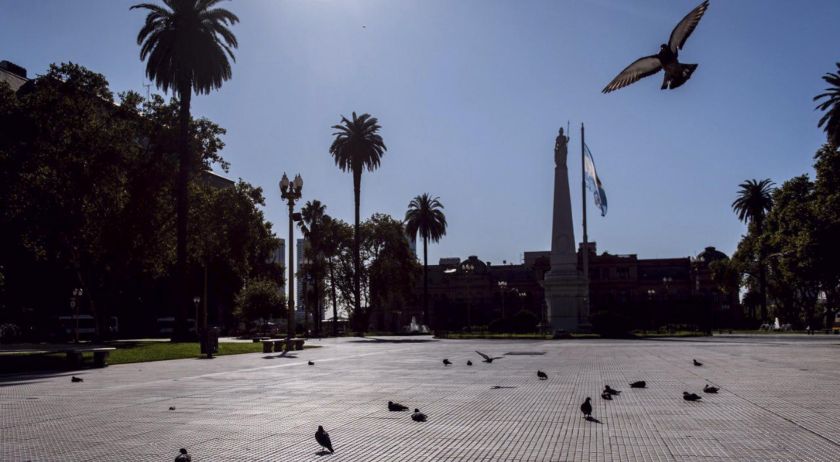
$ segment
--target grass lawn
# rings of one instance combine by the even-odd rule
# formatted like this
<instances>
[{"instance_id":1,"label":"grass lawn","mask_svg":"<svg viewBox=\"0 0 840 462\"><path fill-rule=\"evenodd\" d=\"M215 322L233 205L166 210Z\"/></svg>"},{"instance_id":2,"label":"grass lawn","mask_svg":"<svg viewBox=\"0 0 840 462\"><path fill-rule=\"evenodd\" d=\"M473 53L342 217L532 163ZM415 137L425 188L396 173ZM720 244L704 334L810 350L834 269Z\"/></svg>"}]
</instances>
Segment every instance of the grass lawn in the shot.
<instances>
[{"instance_id":1,"label":"grass lawn","mask_svg":"<svg viewBox=\"0 0 840 462\"><path fill-rule=\"evenodd\" d=\"M109 365L123 364L176 359L197 358L201 356L198 342L175 343L169 342L139 342L133 343L115 342L106 345L118 348L110 353L108 360ZM61 370L66 368L67 363L64 354L44 354L11 353L0 356L0 373L9 372ZM262 343L220 343L218 355L228 355L248 353L262 353ZM88 367L92 361L93 353L83 353ZM320 348L316 346L306 345L305 348Z\"/></svg>"},{"instance_id":2,"label":"grass lawn","mask_svg":"<svg viewBox=\"0 0 840 462\"><path fill-rule=\"evenodd\" d=\"M200 357L200 347L198 342L173 343L169 342L150 342L124 343L120 342L111 345L118 349L111 352L107 362L111 365L164 360ZM225 355L262 352L262 343L220 343L218 355Z\"/></svg>"}]
</instances>

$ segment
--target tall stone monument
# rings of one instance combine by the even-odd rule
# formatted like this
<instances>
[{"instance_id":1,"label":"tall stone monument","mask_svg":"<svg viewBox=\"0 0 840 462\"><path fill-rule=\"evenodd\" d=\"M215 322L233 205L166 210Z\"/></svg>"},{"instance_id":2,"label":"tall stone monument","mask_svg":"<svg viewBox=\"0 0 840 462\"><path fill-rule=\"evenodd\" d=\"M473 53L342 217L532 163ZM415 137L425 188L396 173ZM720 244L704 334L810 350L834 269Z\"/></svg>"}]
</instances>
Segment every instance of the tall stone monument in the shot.
<instances>
[{"instance_id":1,"label":"tall stone monument","mask_svg":"<svg viewBox=\"0 0 840 462\"><path fill-rule=\"evenodd\" d=\"M569 140L561 127L555 143L555 164L552 239L550 260L551 268L545 275L543 283L548 311L548 319L554 331L562 330L570 332L580 330L584 326L588 326L589 315L586 300L586 284L577 267L577 256L575 246L567 165L568 145Z\"/></svg>"}]
</instances>

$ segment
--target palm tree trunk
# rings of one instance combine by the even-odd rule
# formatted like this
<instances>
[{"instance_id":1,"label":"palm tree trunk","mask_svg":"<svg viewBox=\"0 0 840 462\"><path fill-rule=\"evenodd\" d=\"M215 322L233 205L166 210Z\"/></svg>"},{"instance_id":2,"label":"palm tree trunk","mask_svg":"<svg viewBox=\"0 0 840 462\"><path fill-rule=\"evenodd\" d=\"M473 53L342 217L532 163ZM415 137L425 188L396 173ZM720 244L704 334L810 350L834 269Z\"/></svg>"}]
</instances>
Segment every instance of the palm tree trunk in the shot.
<instances>
[{"instance_id":1,"label":"palm tree trunk","mask_svg":"<svg viewBox=\"0 0 840 462\"><path fill-rule=\"evenodd\" d=\"M331 257L329 263L330 274L331 288L331 293L333 312L333 319L332 332L333 336L337 336L337 304L336 287L334 273L334 267Z\"/></svg>"},{"instance_id":2,"label":"palm tree trunk","mask_svg":"<svg viewBox=\"0 0 840 462\"><path fill-rule=\"evenodd\" d=\"M423 288L424 296L424 323L428 328L430 325L429 313L428 292L427 261L427 250L428 238L424 236L423 241L424 251L423 249L424 257L424 290Z\"/></svg>"},{"instance_id":3,"label":"palm tree trunk","mask_svg":"<svg viewBox=\"0 0 840 462\"><path fill-rule=\"evenodd\" d=\"M354 195L354 247L353 251L354 263L354 318L360 320L365 317L361 317L361 301L360 278L361 274L360 269L361 265L360 260L360 187L362 171L360 166L353 169ZM367 326L358 326L361 333Z\"/></svg>"},{"instance_id":4,"label":"palm tree trunk","mask_svg":"<svg viewBox=\"0 0 840 462\"><path fill-rule=\"evenodd\" d=\"M179 118L179 133L181 148L179 159L179 166L176 189L177 238L176 257L176 320L173 340L185 340L187 336L186 319L190 300L187 285L187 241L188 219L188 188L190 164L191 157L190 152L189 127L191 96L191 84L181 84L178 89L180 99Z\"/></svg>"}]
</instances>

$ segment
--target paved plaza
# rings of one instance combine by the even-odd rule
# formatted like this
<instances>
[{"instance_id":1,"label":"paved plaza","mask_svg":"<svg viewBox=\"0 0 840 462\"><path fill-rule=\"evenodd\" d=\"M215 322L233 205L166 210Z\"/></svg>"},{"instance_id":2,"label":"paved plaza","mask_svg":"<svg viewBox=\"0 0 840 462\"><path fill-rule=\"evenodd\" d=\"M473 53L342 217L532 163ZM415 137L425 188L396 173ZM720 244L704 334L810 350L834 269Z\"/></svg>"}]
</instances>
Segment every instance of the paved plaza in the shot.
<instances>
[{"instance_id":1,"label":"paved plaza","mask_svg":"<svg viewBox=\"0 0 840 462\"><path fill-rule=\"evenodd\" d=\"M574 461L653 461L840 461L840 338L832 336L796 337L753 337L723 336L712 339L527 341L483 340L433 340L429 338L335 339L310 342L323 347L287 356L256 354L123 365L74 373L85 381L71 384L69 373L0 377L0 461L172 461L180 447L187 447L195 461ZM419 408L430 417L427 423L412 422L409 413L387 412L388 399ZM331 435L336 454L320 455L313 433L322 424ZM578 407L587 396L592 397L599 424L584 421ZM604 383L624 391L612 402L599 398ZM504 357L490 364L481 363L474 350ZM698 392L704 398L699 404L683 401L682 391ZM706 382L721 387L719 395L704 395L701 390ZM628 382L645 379L649 388L631 391ZM549 373L549 381L538 381L537 368ZM692 357L704 362L703 368L691 365ZM442 358L453 360L454 366L443 367Z\"/></svg>"}]
</instances>

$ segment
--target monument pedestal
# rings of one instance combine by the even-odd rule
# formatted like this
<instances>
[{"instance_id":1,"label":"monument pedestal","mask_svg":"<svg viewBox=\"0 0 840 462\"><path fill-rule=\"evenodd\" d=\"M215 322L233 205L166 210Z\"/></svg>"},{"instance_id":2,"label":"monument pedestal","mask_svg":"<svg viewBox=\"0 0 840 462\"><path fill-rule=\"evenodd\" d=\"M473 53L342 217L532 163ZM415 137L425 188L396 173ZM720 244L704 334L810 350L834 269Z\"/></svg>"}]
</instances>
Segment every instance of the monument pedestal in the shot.
<instances>
[{"instance_id":1,"label":"monument pedestal","mask_svg":"<svg viewBox=\"0 0 840 462\"><path fill-rule=\"evenodd\" d=\"M552 236L552 240L550 260L551 268L544 276L543 284L548 312L548 320L553 331L579 332L588 328L589 322L586 281L577 267L577 254L575 248L567 165L567 147L568 139L561 128L556 139L555 150L555 167Z\"/></svg>"},{"instance_id":2,"label":"monument pedestal","mask_svg":"<svg viewBox=\"0 0 840 462\"><path fill-rule=\"evenodd\" d=\"M549 272L545 276L543 284L548 311L548 319L554 331L562 330L568 332L585 332L589 330L589 315L586 300L586 284L577 272L571 273L567 272L556 274Z\"/></svg>"}]
</instances>

